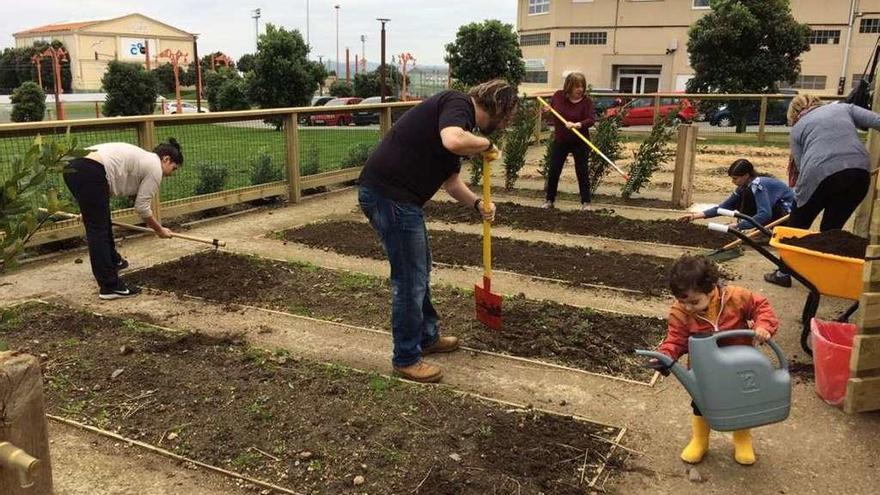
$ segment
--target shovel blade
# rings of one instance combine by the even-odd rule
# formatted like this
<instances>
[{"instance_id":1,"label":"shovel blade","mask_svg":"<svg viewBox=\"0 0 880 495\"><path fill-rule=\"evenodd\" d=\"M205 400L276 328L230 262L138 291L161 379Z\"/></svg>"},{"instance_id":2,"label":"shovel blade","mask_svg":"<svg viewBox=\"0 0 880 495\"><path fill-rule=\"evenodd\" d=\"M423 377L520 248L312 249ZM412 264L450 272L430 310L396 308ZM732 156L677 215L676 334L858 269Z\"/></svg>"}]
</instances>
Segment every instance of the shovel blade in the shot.
<instances>
[{"instance_id":1,"label":"shovel blade","mask_svg":"<svg viewBox=\"0 0 880 495\"><path fill-rule=\"evenodd\" d=\"M475 285L474 289L475 299L476 316L479 321L490 329L498 331L501 330L502 324L501 312L502 296L498 294L494 294L480 285Z\"/></svg>"},{"instance_id":2,"label":"shovel blade","mask_svg":"<svg viewBox=\"0 0 880 495\"><path fill-rule=\"evenodd\" d=\"M707 258L718 263L724 262L738 258L744 255L743 247L738 247L725 250L719 250L711 253L707 255Z\"/></svg>"}]
</instances>

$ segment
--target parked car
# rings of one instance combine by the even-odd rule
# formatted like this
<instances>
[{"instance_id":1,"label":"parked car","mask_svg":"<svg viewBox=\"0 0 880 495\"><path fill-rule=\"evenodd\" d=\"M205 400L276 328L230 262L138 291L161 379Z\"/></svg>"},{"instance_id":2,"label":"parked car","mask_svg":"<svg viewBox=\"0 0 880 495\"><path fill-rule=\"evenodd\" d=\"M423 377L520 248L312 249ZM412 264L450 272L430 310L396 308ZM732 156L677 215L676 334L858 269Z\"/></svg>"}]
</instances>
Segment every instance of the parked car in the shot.
<instances>
[{"instance_id":1,"label":"parked car","mask_svg":"<svg viewBox=\"0 0 880 495\"><path fill-rule=\"evenodd\" d=\"M786 98L784 99L772 99L768 100L767 111L765 120L765 124L770 125L787 125L787 110L792 98ZM728 105L721 105L708 119L709 123L714 126L725 127L731 127L737 125ZM747 108L744 111L747 125L759 125L760 121L760 102L756 101L750 101Z\"/></svg>"},{"instance_id":2,"label":"parked car","mask_svg":"<svg viewBox=\"0 0 880 495\"><path fill-rule=\"evenodd\" d=\"M317 107L326 105L330 101L336 98L332 96L313 96L310 103L310 106ZM310 125L310 120L308 115L301 115L298 120L299 124L304 125Z\"/></svg>"},{"instance_id":3,"label":"parked car","mask_svg":"<svg viewBox=\"0 0 880 495\"><path fill-rule=\"evenodd\" d=\"M201 110L198 110L198 108L195 104L187 102L181 102L181 113L208 113L207 103L203 103ZM177 103L173 100L166 100L164 104L164 114L174 114L178 113Z\"/></svg>"},{"instance_id":4,"label":"parked car","mask_svg":"<svg viewBox=\"0 0 880 495\"><path fill-rule=\"evenodd\" d=\"M352 115L354 124L360 126L374 124L379 124L380 120L380 112L377 110L361 110L352 112ZM370 104L377 104L381 103L381 96L368 97L359 103L363 105ZM392 123L396 121L407 109L403 108L396 108L391 111L392 117ZM386 96L385 102L398 102L399 98L392 96Z\"/></svg>"},{"instance_id":5,"label":"parked car","mask_svg":"<svg viewBox=\"0 0 880 495\"><path fill-rule=\"evenodd\" d=\"M603 117L608 109L616 106L620 106L623 103L619 97L611 96L604 96L601 94L606 93L611 94L618 93L618 91L613 89L597 88L590 89L590 96L593 102L596 116L599 117Z\"/></svg>"},{"instance_id":6,"label":"parked car","mask_svg":"<svg viewBox=\"0 0 880 495\"><path fill-rule=\"evenodd\" d=\"M349 125L353 122L353 118L351 112L335 112L337 113L315 114L309 116L310 125L333 125L342 126ZM335 98L326 103L323 107L334 107L355 105L361 102L363 98L355 97L345 97L343 98Z\"/></svg>"},{"instance_id":7,"label":"parked car","mask_svg":"<svg viewBox=\"0 0 880 495\"><path fill-rule=\"evenodd\" d=\"M626 112L622 120L622 126L649 125L653 125L654 115L654 97L640 97L633 100L625 106ZM684 122L692 122L696 115L696 110L688 99L680 98L664 97L660 99L660 115L665 118L671 113L677 112L677 118ZM606 117L616 115L623 107L618 106L607 109L605 113Z\"/></svg>"}]
</instances>

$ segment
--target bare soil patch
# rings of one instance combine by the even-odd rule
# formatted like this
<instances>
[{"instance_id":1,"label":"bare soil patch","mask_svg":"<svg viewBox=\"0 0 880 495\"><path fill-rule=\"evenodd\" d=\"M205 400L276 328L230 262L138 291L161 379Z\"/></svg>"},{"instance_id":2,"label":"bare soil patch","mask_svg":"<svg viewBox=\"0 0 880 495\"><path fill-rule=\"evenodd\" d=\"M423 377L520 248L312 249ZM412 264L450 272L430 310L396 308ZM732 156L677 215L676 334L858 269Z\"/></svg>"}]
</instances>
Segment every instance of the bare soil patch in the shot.
<instances>
[{"instance_id":1,"label":"bare soil patch","mask_svg":"<svg viewBox=\"0 0 880 495\"><path fill-rule=\"evenodd\" d=\"M592 202L597 203L627 206L664 209L674 209L672 201L652 198L642 198L638 197L624 198L620 196L598 193L592 194ZM492 187L492 195L512 196L529 198L544 199L546 196L545 191L537 189L517 188L508 189L501 187ZM580 202L580 194L563 191L557 191L557 200L563 200L575 202ZM476 194L482 194L482 190L478 188L472 188Z\"/></svg>"},{"instance_id":2,"label":"bare soil patch","mask_svg":"<svg viewBox=\"0 0 880 495\"><path fill-rule=\"evenodd\" d=\"M618 430L570 418L504 406L459 395L444 389L415 386L385 377L360 373L342 367L302 362L281 351L274 353L251 348L232 336L225 338L163 331L132 320L122 320L37 304L12 309L0 330L14 348L40 356L46 383L47 407L51 413L103 428L303 493L403 493L448 494L526 493L583 494L591 477L603 463ZM364 484L354 486L354 478L361 475Z\"/></svg>"},{"instance_id":3,"label":"bare soil patch","mask_svg":"<svg viewBox=\"0 0 880 495\"><path fill-rule=\"evenodd\" d=\"M583 284L622 288L651 295L663 294L667 283L667 270L674 260L654 256L622 254L579 247L562 246L545 242L531 242L505 238L493 238L492 243L493 268L524 274L560 280L574 284ZM281 236L284 240L318 248L331 250L346 255L385 260L382 248L371 226L367 223L346 221L330 221L307 225L282 232ZM432 256L435 262L459 266L482 266L481 235L454 232L429 231Z\"/></svg>"},{"instance_id":4,"label":"bare soil patch","mask_svg":"<svg viewBox=\"0 0 880 495\"><path fill-rule=\"evenodd\" d=\"M567 211L529 206L508 202L497 203L498 213L494 224L524 230L533 230L660 243L693 247L715 248L727 243L725 239L701 225L680 222L673 220L634 220L603 211ZM472 211L454 203L433 201L426 204L424 210L427 219L455 223L479 223L482 219Z\"/></svg>"},{"instance_id":5,"label":"bare soil patch","mask_svg":"<svg viewBox=\"0 0 880 495\"><path fill-rule=\"evenodd\" d=\"M433 286L432 299L441 318L440 323L443 333L459 336L468 347L552 362L598 373L617 375L636 380L648 380L653 372L641 367L633 352L637 348L654 348L665 334L666 326L664 319L607 314L546 301L531 300L521 296L506 298L503 307L504 329L500 332L490 331L474 320L474 298L471 292L445 286ZM216 302L246 304L334 321L388 330L390 326L391 290L387 279L290 263L216 252L205 252L139 271L125 277L129 282L186 295L197 295Z\"/></svg>"}]
</instances>

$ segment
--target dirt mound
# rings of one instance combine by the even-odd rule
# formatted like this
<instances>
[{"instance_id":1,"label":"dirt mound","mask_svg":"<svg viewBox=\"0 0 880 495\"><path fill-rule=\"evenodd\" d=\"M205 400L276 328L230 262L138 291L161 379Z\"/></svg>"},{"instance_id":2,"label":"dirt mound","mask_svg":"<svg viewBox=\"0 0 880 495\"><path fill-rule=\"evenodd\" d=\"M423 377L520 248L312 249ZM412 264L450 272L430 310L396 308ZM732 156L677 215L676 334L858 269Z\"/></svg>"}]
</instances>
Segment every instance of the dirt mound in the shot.
<instances>
[{"instance_id":1,"label":"dirt mound","mask_svg":"<svg viewBox=\"0 0 880 495\"><path fill-rule=\"evenodd\" d=\"M853 258L862 259L865 257L866 250L869 243L868 239L853 234L842 230L831 230L821 233L811 234L797 238L793 237L783 238L780 241L785 244L796 246L823 253Z\"/></svg>"}]
</instances>

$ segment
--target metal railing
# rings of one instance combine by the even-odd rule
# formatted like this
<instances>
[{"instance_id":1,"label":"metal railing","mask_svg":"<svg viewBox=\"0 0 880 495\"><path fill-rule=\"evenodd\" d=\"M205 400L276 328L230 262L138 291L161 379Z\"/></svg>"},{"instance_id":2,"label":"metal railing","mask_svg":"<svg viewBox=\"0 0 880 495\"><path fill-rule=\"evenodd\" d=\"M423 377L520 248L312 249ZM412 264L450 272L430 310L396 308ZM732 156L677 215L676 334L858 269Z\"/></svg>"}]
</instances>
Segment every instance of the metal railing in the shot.
<instances>
[{"instance_id":1,"label":"metal railing","mask_svg":"<svg viewBox=\"0 0 880 495\"><path fill-rule=\"evenodd\" d=\"M337 107L304 107L195 114L155 115L9 124L0 124L0 177L10 173L12 158L26 151L36 136L62 136L68 132L84 147L107 142L127 142L149 150L173 136L181 143L185 163L172 176L163 178L160 197L154 200L153 209L158 218L165 220L196 212L277 196L285 196L292 202L299 202L304 190L348 182L358 177L369 147L374 146L391 127L393 117L417 104L417 101ZM31 238L33 245L80 236L84 232L78 220L56 222ZM126 198L113 198L113 220L131 223L141 222ZM350 116L353 111L378 113L379 125L351 126ZM49 178L46 187L56 187L64 200L75 206L60 176ZM339 126L308 126L301 123L315 121L341 122ZM326 116L322 119L308 118L319 115Z\"/></svg>"}]
</instances>

